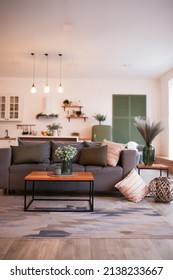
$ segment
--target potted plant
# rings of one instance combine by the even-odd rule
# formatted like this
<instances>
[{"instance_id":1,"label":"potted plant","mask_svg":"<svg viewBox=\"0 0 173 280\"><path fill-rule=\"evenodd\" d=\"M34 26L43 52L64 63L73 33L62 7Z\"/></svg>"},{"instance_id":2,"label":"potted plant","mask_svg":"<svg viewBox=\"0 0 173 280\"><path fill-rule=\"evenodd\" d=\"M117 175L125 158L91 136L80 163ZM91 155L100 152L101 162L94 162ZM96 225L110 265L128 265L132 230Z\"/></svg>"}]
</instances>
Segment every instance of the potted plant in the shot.
<instances>
[{"instance_id":1,"label":"potted plant","mask_svg":"<svg viewBox=\"0 0 173 280\"><path fill-rule=\"evenodd\" d=\"M60 123L56 124L57 123L54 123L50 125L47 125L47 128L50 129L48 130L52 132L53 136L57 136L58 134L58 130L61 129L62 129L62 127Z\"/></svg>"},{"instance_id":2,"label":"potted plant","mask_svg":"<svg viewBox=\"0 0 173 280\"><path fill-rule=\"evenodd\" d=\"M157 135L164 129L162 122L158 122L158 123L153 122L151 123L149 119L145 120L139 117L135 117L135 121L134 124L142 136L145 142L145 145L143 149L143 161L145 165L151 165L154 163L155 159L155 149L152 144L152 142Z\"/></svg>"},{"instance_id":3,"label":"potted plant","mask_svg":"<svg viewBox=\"0 0 173 280\"><path fill-rule=\"evenodd\" d=\"M79 109L77 112L76 110L76 114L79 118L80 117L82 113Z\"/></svg>"},{"instance_id":4,"label":"potted plant","mask_svg":"<svg viewBox=\"0 0 173 280\"><path fill-rule=\"evenodd\" d=\"M95 114L93 117L97 120L99 121L99 125L101 125L103 121L105 121L107 116L102 114Z\"/></svg>"},{"instance_id":5,"label":"potted plant","mask_svg":"<svg viewBox=\"0 0 173 280\"><path fill-rule=\"evenodd\" d=\"M37 119L42 118L58 118L58 114L54 114L54 113L48 115L44 113L40 112L42 113L38 113L36 116Z\"/></svg>"},{"instance_id":6,"label":"potted plant","mask_svg":"<svg viewBox=\"0 0 173 280\"><path fill-rule=\"evenodd\" d=\"M70 101L67 99L63 101L64 106L66 106L70 104Z\"/></svg>"}]
</instances>

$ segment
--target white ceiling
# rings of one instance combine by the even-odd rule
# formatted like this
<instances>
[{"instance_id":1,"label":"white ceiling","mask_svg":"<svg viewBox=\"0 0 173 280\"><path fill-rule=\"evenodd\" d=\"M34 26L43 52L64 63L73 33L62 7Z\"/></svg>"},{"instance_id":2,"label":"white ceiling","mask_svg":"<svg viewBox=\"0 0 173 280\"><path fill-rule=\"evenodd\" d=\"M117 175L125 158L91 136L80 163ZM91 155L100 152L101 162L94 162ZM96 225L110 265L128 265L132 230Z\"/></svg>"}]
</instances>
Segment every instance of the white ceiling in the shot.
<instances>
[{"instance_id":1,"label":"white ceiling","mask_svg":"<svg viewBox=\"0 0 173 280\"><path fill-rule=\"evenodd\" d=\"M62 78L75 78L79 79L86 78L104 78L108 79L121 78L158 78L171 68L173 67L173 0L0 0L0 76L5 77L32 77L33 61L30 53L34 51L35 55L36 77L46 77L46 58L43 53L49 53L49 78L59 78L59 58L58 54L62 52Z\"/></svg>"}]
</instances>

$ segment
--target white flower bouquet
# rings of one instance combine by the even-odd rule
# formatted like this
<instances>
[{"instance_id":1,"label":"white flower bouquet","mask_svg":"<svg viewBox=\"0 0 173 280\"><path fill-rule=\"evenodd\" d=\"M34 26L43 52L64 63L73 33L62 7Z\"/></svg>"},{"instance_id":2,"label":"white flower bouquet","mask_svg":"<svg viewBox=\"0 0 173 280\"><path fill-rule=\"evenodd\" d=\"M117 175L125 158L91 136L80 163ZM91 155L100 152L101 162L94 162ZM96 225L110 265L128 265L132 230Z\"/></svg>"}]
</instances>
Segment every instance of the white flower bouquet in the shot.
<instances>
[{"instance_id":1,"label":"white flower bouquet","mask_svg":"<svg viewBox=\"0 0 173 280\"><path fill-rule=\"evenodd\" d=\"M63 161L68 161L72 159L76 154L77 153L77 149L76 148L69 145L66 145L68 146L58 147L55 151L55 155L60 159Z\"/></svg>"}]
</instances>

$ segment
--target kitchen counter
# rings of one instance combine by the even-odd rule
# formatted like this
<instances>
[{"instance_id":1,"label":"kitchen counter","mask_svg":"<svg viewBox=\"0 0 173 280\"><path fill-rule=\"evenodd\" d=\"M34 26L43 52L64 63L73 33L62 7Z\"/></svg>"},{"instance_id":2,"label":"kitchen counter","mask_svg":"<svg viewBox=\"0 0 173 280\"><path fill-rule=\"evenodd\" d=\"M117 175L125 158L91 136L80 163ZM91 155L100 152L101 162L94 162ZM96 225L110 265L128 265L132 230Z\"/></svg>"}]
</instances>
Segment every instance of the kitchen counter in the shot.
<instances>
[{"instance_id":1,"label":"kitchen counter","mask_svg":"<svg viewBox=\"0 0 173 280\"><path fill-rule=\"evenodd\" d=\"M17 138L11 137L7 138L3 137L0 137L0 148L9 148L11 146L16 146L17 144Z\"/></svg>"},{"instance_id":2,"label":"kitchen counter","mask_svg":"<svg viewBox=\"0 0 173 280\"><path fill-rule=\"evenodd\" d=\"M41 136L43 135L38 136L26 135L22 135L17 138L23 141L47 141L52 140L61 142L62 141L72 142L76 142L80 139L79 138L78 136Z\"/></svg>"},{"instance_id":3,"label":"kitchen counter","mask_svg":"<svg viewBox=\"0 0 173 280\"><path fill-rule=\"evenodd\" d=\"M16 140L16 138L8 137L10 138L0 137L0 140L7 140L5 141L12 140Z\"/></svg>"}]
</instances>

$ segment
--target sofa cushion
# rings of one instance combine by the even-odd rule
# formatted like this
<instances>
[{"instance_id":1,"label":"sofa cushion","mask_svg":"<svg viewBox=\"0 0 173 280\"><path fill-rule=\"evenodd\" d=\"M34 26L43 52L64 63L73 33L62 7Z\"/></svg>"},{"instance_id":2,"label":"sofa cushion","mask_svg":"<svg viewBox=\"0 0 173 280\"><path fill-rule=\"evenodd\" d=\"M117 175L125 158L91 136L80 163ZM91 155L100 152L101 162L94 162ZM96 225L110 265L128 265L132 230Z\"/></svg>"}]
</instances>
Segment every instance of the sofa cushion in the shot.
<instances>
[{"instance_id":1,"label":"sofa cushion","mask_svg":"<svg viewBox=\"0 0 173 280\"><path fill-rule=\"evenodd\" d=\"M86 166L86 165L107 166L107 146L102 146L104 147L100 147L88 148L84 147L81 151L80 157L79 164Z\"/></svg>"},{"instance_id":2,"label":"sofa cushion","mask_svg":"<svg viewBox=\"0 0 173 280\"><path fill-rule=\"evenodd\" d=\"M125 148L125 144L118 143L109 141L105 139L104 139L101 144L101 146L105 146L106 145L108 146L107 159L107 164L111 166L116 166L119 160L121 151Z\"/></svg>"},{"instance_id":3,"label":"sofa cushion","mask_svg":"<svg viewBox=\"0 0 173 280\"><path fill-rule=\"evenodd\" d=\"M12 164L32 163L41 163L42 161L42 156L41 149L39 145L34 145L36 146L11 146L12 150Z\"/></svg>"},{"instance_id":4,"label":"sofa cushion","mask_svg":"<svg viewBox=\"0 0 173 280\"><path fill-rule=\"evenodd\" d=\"M101 142L96 141L94 142L88 141L84 141L84 146L87 147L92 147L92 148L96 147L100 147L101 146Z\"/></svg>"},{"instance_id":5,"label":"sofa cushion","mask_svg":"<svg viewBox=\"0 0 173 280\"><path fill-rule=\"evenodd\" d=\"M42 142L44 141L23 141L19 139L18 142L19 146L36 146L37 144L37 148L39 146L41 150L42 160L43 163L50 163L50 141Z\"/></svg>"},{"instance_id":6,"label":"sofa cushion","mask_svg":"<svg viewBox=\"0 0 173 280\"><path fill-rule=\"evenodd\" d=\"M55 150L59 147L63 147L69 145L76 148L77 150L77 154L73 157L72 162L75 163L79 163L80 153L82 149L84 146L83 142L66 142L62 143L51 140L51 163L61 162L63 161L59 159L55 154Z\"/></svg>"},{"instance_id":7,"label":"sofa cushion","mask_svg":"<svg viewBox=\"0 0 173 280\"><path fill-rule=\"evenodd\" d=\"M115 185L115 186L129 201L134 202L140 202L148 193L148 187L147 185L140 176L135 169L131 169L133 170L122 180Z\"/></svg>"}]
</instances>

